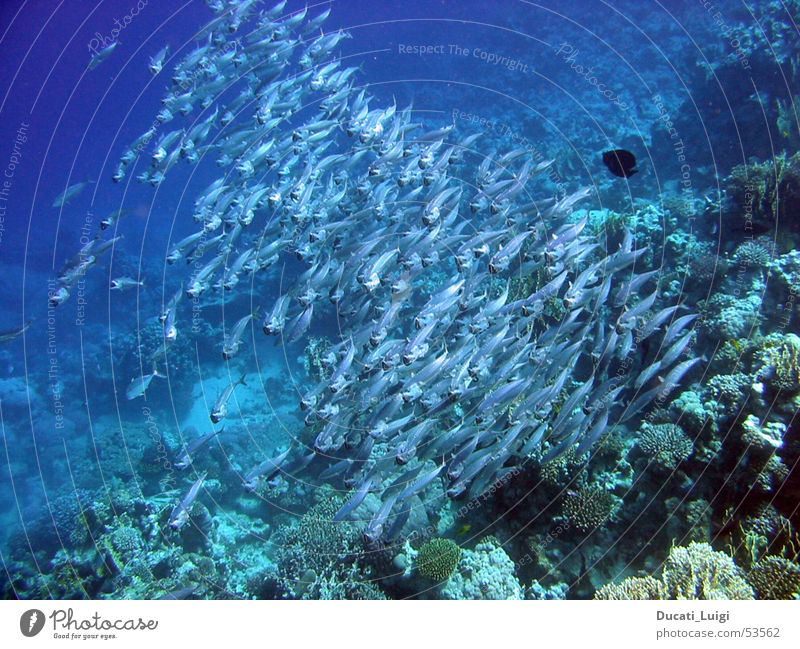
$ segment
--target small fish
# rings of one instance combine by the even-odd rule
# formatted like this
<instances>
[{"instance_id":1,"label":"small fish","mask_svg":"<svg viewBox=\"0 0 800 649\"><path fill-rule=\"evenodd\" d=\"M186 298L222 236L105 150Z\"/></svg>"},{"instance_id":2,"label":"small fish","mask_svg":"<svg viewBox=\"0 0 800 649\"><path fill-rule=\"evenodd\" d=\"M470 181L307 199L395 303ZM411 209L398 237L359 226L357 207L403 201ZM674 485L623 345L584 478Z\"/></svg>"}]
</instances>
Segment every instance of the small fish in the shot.
<instances>
[{"instance_id":1,"label":"small fish","mask_svg":"<svg viewBox=\"0 0 800 649\"><path fill-rule=\"evenodd\" d=\"M149 70L154 76L158 74L163 68L164 63L169 54L169 45L161 50L153 57L151 57L148 67Z\"/></svg>"},{"instance_id":2,"label":"small fish","mask_svg":"<svg viewBox=\"0 0 800 649\"><path fill-rule=\"evenodd\" d=\"M397 499L401 502L414 495L423 491L429 484L435 480L445 467L444 463L434 469L426 473L419 477L402 491L398 495Z\"/></svg>"},{"instance_id":3,"label":"small fish","mask_svg":"<svg viewBox=\"0 0 800 649\"><path fill-rule=\"evenodd\" d=\"M22 327L19 327L0 332L0 343L8 342L15 339L21 335L31 326L32 320L28 320Z\"/></svg>"},{"instance_id":4,"label":"small fish","mask_svg":"<svg viewBox=\"0 0 800 649\"><path fill-rule=\"evenodd\" d=\"M116 48L119 42L115 41L112 44L99 51L95 53L91 60L89 64L89 69L94 69L104 62Z\"/></svg>"},{"instance_id":5,"label":"small fish","mask_svg":"<svg viewBox=\"0 0 800 649\"><path fill-rule=\"evenodd\" d=\"M192 507L205 481L207 474L204 472L195 482L181 501L176 505L171 514L168 523L170 527L176 530L180 530L188 521Z\"/></svg>"},{"instance_id":6,"label":"small fish","mask_svg":"<svg viewBox=\"0 0 800 649\"><path fill-rule=\"evenodd\" d=\"M224 427L218 431L212 431L204 435L192 439L185 447L184 451L174 464L175 467L182 470L188 468L192 462L192 456L199 449L212 439L224 431Z\"/></svg>"},{"instance_id":7,"label":"small fish","mask_svg":"<svg viewBox=\"0 0 800 649\"><path fill-rule=\"evenodd\" d=\"M113 290L126 290L130 289L134 287L144 287L144 280L137 281L129 277L124 276L111 280L110 287Z\"/></svg>"},{"instance_id":8,"label":"small fish","mask_svg":"<svg viewBox=\"0 0 800 649\"><path fill-rule=\"evenodd\" d=\"M51 206L55 208L60 208L64 206L77 196L89 185L94 183L94 181L84 181L72 185L65 189L59 196L55 198Z\"/></svg>"},{"instance_id":9,"label":"small fish","mask_svg":"<svg viewBox=\"0 0 800 649\"><path fill-rule=\"evenodd\" d=\"M363 533L364 539L369 546L378 542L384 531L384 526L390 514L392 509L399 498L397 494L390 496L384 501L379 509L370 521Z\"/></svg>"},{"instance_id":10,"label":"small fish","mask_svg":"<svg viewBox=\"0 0 800 649\"><path fill-rule=\"evenodd\" d=\"M615 149L604 152L602 158L603 162L612 174L618 177L628 178L637 173L636 165L637 163L636 158L633 153L624 149Z\"/></svg>"},{"instance_id":11,"label":"small fish","mask_svg":"<svg viewBox=\"0 0 800 649\"><path fill-rule=\"evenodd\" d=\"M248 325L253 319L258 317L258 308L256 311L243 317L235 324L230 333L224 340L222 355L225 360L230 360L238 351L241 344L242 337Z\"/></svg>"},{"instance_id":12,"label":"small fish","mask_svg":"<svg viewBox=\"0 0 800 649\"><path fill-rule=\"evenodd\" d=\"M157 598L157 600L184 600L190 598L199 587L196 585L190 585L167 593Z\"/></svg>"},{"instance_id":13,"label":"small fish","mask_svg":"<svg viewBox=\"0 0 800 649\"><path fill-rule=\"evenodd\" d=\"M165 378L165 375L159 373L156 367L154 365L152 373L133 378L126 391L126 396L129 401L145 395L145 393L154 377Z\"/></svg>"},{"instance_id":14,"label":"small fish","mask_svg":"<svg viewBox=\"0 0 800 649\"><path fill-rule=\"evenodd\" d=\"M211 421L215 424L224 419L228 412L228 401L238 385L247 385L245 379L245 375L242 375L238 381L227 386L223 391L214 406L210 415Z\"/></svg>"},{"instance_id":15,"label":"small fish","mask_svg":"<svg viewBox=\"0 0 800 649\"><path fill-rule=\"evenodd\" d=\"M51 308L54 308L65 302L69 297L70 293L67 287L61 285L57 290L50 294L48 299L48 303Z\"/></svg>"},{"instance_id":16,"label":"small fish","mask_svg":"<svg viewBox=\"0 0 800 649\"><path fill-rule=\"evenodd\" d=\"M100 222L100 226L101 230L104 230L114 226L118 220L126 214L125 210L120 209L115 211L111 213Z\"/></svg>"},{"instance_id":17,"label":"small fish","mask_svg":"<svg viewBox=\"0 0 800 649\"><path fill-rule=\"evenodd\" d=\"M244 485L247 490L252 491L256 490L261 480L267 481L280 471L293 449L291 446L276 456L265 460L244 476Z\"/></svg>"},{"instance_id":18,"label":"small fish","mask_svg":"<svg viewBox=\"0 0 800 649\"><path fill-rule=\"evenodd\" d=\"M168 310L164 325L164 340L170 343L176 341L178 334L176 323L176 309L173 307Z\"/></svg>"}]
</instances>

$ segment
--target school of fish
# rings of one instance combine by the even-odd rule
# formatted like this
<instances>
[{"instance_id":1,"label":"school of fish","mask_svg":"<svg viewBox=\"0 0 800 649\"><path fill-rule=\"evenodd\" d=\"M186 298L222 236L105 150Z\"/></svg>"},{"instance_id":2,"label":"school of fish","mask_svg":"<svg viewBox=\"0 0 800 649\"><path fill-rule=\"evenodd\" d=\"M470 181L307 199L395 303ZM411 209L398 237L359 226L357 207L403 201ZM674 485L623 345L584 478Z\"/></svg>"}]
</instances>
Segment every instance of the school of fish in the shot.
<instances>
[{"instance_id":1,"label":"school of fish","mask_svg":"<svg viewBox=\"0 0 800 649\"><path fill-rule=\"evenodd\" d=\"M253 289L255 276L280 277L281 294L228 329L220 346L225 360L237 355L255 326L284 345L304 341L317 321L338 327L339 340L321 357L322 379L301 396L299 405L316 438L311 448L296 442L243 475L244 487L253 490L300 476L346 489L349 496L335 520L362 520L368 545L397 540L421 500L433 494L473 499L525 463L547 461L572 448L580 456L618 425L662 404L700 359L688 358L696 316L681 306L661 302L656 271L641 272L643 250L628 231L612 249L586 230L587 218L573 218L577 205L592 197L589 189L542 200L531 197L536 179L553 161L537 161L526 149L479 154L481 133L460 135L453 124L432 131L415 121L412 107L380 106L335 51L347 33L322 31L330 9L312 17L307 10L283 16L285 2L261 11L256 1L209 2L217 16L198 34L195 48L174 64L166 47L151 60L150 71L158 76L173 67L172 84L153 126L125 150L113 179L118 182L150 152L138 180L158 187L175 165L214 157L221 173L193 202L197 231L173 244L166 261L178 272L187 267L182 287L160 310L166 352L180 334L181 309L205 294L229 295ZM117 239L94 241L63 270L64 288ZM180 529L202 487L204 472L176 506L169 525ZM215 424L226 418L228 401L244 377L225 388L209 416ZM132 379L127 398L140 397L159 373L155 366L150 374ZM188 446L179 463L183 469L191 464L190 452L216 436L212 431ZM300 274L283 277L290 256L304 267ZM136 279L120 278L111 285L118 290L138 286ZM381 505L363 514L368 494L377 494Z\"/></svg>"}]
</instances>

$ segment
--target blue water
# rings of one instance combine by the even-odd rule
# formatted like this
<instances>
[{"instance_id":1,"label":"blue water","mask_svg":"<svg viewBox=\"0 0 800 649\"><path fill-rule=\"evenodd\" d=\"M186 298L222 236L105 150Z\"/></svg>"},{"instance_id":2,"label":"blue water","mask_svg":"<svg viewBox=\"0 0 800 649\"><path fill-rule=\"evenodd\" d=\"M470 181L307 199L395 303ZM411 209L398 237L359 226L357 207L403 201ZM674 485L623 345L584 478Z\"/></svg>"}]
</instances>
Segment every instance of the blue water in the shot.
<instances>
[{"instance_id":1,"label":"blue water","mask_svg":"<svg viewBox=\"0 0 800 649\"><path fill-rule=\"evenodd\" d=\"M125 147L152 124L170 77L146 70L150 57L169 44L172 65L194 46L193 35L214 16L204 2L140 2L74 3L8 0L0 4L0 269L0 331L32 323L22 337L0 344L0 559L0 591L6 597L156 597L190 586L195 597L294 597L307 591L287 588L280 547L316 498L300 477L258 503L233 478L284 447L304 428L296 399L310 383L304 363L305 341L281 347L257 332L244 338L247 350L227 365L220 358L222 332L256 305L267 310L280 293L276 272L261 279L237 301L210 306L194 333L187 321L169 359L166 379L155 378L144 399L125 399L130 378L151 369L136 351L153 348L161 335L154 317L184 279L164 261L173 243L197 229L191 218L195 198L220 174L211 157L195 167L180 163L157 189L134 179L148 164L144 156L118 185L110 180ZM347 29L353 36L336 47L345 63L361 68L354 83L369 88L376 106L413 106L415 119L434 129L453 124L464 133L486 130L493 147L526 148L557 163L536 190L542 198L591 187L592 209L639 215L657 270L686 263L686 247L705 241L690 257L730 259L745 239L721 210L727 180L736 165L765 163L798 152L798 124L792 101L798 96L797 33L787 16L800 17L798 3L755 1L714 6L682 2L487 2L454 0L368 3L335 1L324 30ZM797 515L796 451L786 451L766 490L724 490L717 481L758 470L758 462L727 442L742 426L717 409L714 439L703 440L704 457L667 476L648 473L625 453L588 474L590 483L616 489L622 503L606 530L543 541L559 517L559 501L522 537L523 517L513 513L514 488L473 519L434 523L435 533L471 550L489 533L498 538L511 562L508 571L531 597L534 581L569 597L591 597L598 586L641 571L656 574L673 541L707 540L719 551L743 542L729 531L767 507L783 522L764 536L763 556L784 555L780 534L793 538ZM710 361L726 339L749 340L759 350L766 334L798 332L788 285L760 285L748 269L745 286L724 283L736 269L719 267L708 276L690 275L682 293L687 307L698 313L713 294L759 294L759 320L741 335L707 334L691 353ZM225 437L212 441L202 460L210 478L196 535L171 536L163 518L195 478L169 468L188 430L209 431L208 413L220 391L242 373L249 374L227 417ZM128 212L113 231L123 237L60 307L48 310L47 298L59 269L97 230L101 219L118 208ZM784 395L767 417L743 404L740 419L751 413L784 427L782 453L796 443L794 395ZM640 172L628 181L612 176L601 161L601 152L619 147L636 152ZM791 218L755 232L779 243L774 257L789 254L797 242L798 227ZM417 581L395 577L373 585L389 597L435 596ZM673 523L701 498L708 505L706 528L695 536ZM105 62L89 70L90 46L117 35L118 47ZM63 208L50 207L57 194L86 179L94 182ZM124 275L145 281L140 290L110 292L110 280ZM667 510L643 506L631 485L631 471L650 502L677 499ZM333 317L315 323L311 336L338 336ZM369 574L395 574L394 556L385 556ZM735 373L710 366L688 384ZM310 588L311 597L353 595L353 591ZM626 452L635 445L637 426L630 422ZM289 258L288 281L304 268ZM289 0L284 13L301 10L307 3ZM798 204L796 185L788 187L787 204ZM683 211L663 207L681 200L692 205ZM743 372L761 380L757 362ZM549 558L526 561L533 548ZM146 565L137 552L159 557Z\"/></svg>"}]
</instances>

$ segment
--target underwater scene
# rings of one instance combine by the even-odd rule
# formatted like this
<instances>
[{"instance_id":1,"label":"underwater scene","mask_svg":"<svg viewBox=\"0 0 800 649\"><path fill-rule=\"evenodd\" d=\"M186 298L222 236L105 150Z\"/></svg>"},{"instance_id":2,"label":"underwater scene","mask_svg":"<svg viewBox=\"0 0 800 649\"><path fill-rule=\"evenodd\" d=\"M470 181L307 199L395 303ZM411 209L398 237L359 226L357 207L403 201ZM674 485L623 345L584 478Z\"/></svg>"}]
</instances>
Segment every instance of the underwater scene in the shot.
<instances>
[{"instance_id":1,"label":"underwater scene","mask_svg":"<svg viewBox=\"0 0 800 649\"><path fill-rule=\"evenodd\" d=\"M111 599L784 600L800 598L800 35L799 0L509 0L312 1L241 0L5 0L0 6L0 589L3 599Z\"/></svg>"}]
</instances>

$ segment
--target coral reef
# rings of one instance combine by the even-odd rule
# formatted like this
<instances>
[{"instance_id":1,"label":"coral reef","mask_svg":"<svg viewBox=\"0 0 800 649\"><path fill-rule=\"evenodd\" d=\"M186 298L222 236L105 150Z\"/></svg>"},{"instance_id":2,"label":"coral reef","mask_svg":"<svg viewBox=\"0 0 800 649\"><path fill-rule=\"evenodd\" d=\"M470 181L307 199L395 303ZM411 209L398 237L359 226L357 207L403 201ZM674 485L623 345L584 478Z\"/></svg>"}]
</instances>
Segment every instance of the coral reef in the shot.
<instances>
[{"instance_id":1,"label":"coral reef","mask_svg":"<svg viewBox=\"0 0 800 649\"><path fill-rule=\"evenodd\" d=\"M464 550L458 569L441 588L442 599L467 599L490 600L524 599L524 589L515 576L515 564L501 546L491 542L484 541L477 544L473 550Z\"/></svg>"},{"instance_id":2,"label":"coral reef","mask_svg":"<svg viewBox=\"0 0 800 649\"><path fill-rule=\"evenodd\" d=\"M724 599L747 600L754 598L753 590L745 579L744 574L730 556L713 550L711 546L705 543L692 543L686 547L674 547L665 561L660 581L651 576L641 577L630 577L617 584L608 584L599 589L595 595L595 599L655 599L710 600Z\"/></svg>"},{"instance_id":3,"label":"coral reef","mask_svg":"<svg viewBox=\"0 0 800 649\"><path fill-rule=\"evenodd\" d=\"M772 255L771 246L768 239L760 238L757 240L747 241L738 245L733 256L733 262L738 265L742 265L751 270L766 268L770 263L772 259Z\"/></svg>"},{"instance_id":4,"label":"coral reef","mask_svg":"<svg viewBox=\"0 0 800 649\"><path fill-rule=\"evenodd\" d=\"M702 328L711 338L727 340L749 337L761 320L760 311L762 301L759 293L753 293L744 299L725 293L720 292L713 295L704 305L703 314Z\"/></svg>"},{"instance_id":5,"label":"coral reef","mask_svg":"<svg viewBox=\"0 0 800 649\"><path fill-rule=\"evenodd\" d=\"M194 215L205 236L217 228L225 254L254 251L254 234L242 222L270 214L265 237L280 244L280 264L254 272L255 257L240 257L254 283L247 296L224 287L235 258L220 257L204 299L181 304L177 339L166 344L164 327L154 316L135 325L87 324L73 339L59 326L60 376L50 383L48 363L10 351L21 339L0 349L0 402L6 453L0 453L0 469L15 479L16 502L0 493L1 551L8 577L0 588L4 598L565 599L798 599L799 593L800 428L800 159L795 96L780 85L800 79L795 36L783 5L796 16L800 3L769 0L750 8L729 7L727 39L712 31L701 62L685 51L669 53L692 93L642 68L647 87L658 88L674 117L675 139L649 96L629 103L625 121L593 102L583 103L610 128L602 137L566 103L551 100L553 131L499 101L491 111L525 136L482 125L477 143L459 151L469 120L402 113L401 88L354 91L346 69L313 80L325 131L287 130L291 84L256 96L279 126L253 122L238 135L246 140L263 125L290 159L266 165L263 183L238 168L221 178L215 200ZM220 348L245 300L287 298L277 347L258 334L251 343L260 371L235 393L224 431L194 456L189 471L173 466L185 443L208 431L208 402L245 368L245 353L221 366ZM179 295L183 260L166 275L158 255L138 258L121 250L115 271L149 278L141 302L158 305L155 277ZM595 174L587 164L611 140L638 153L641 173L630 182ZM690 375L626 420L613 414L662 386L671 369L654 363L677 340L686 341L675 363L697 361ZM146 398L130 402L106 387L154 366L170 377L155 381ZM171 529L169 516L198 471L211 475L182 530ZM285 449L286 466L245 491L242 477ZM233 141L224 134L211 145L221 167L239 165L249 152L222 152ZM98 280L85 294L94 311L118 315L99 299L109 286ZM75 402L64 429L53 429L54 398ZM594 189L578 209L553 206L588 182ZM450 83L444 99L472 111L473 95ZM638 393L616 387L649 366L655 368ZM532 376L531 382L499 412L493 398ZM760 91L740 82L743 57L756 71ZM685 177L676 143L697 142ZM364 496L347 520L333 520L344 502ZM220 79L230 72L252 92L251 78L219 62ZM518 80L502 72L496 86L510 96ZM347 100L338 109L328 94L339 82ZM758 137L766 122L778 126L775 139ZM313 41L307 32L290 43L300 51ZM433 190L456 189L436 208ZM518 254L503 254L511 238L520 236ZM702 6L692 29L712 22ZM142 172L152 181L162 172L148 162ZM594 435L578 452L578 430ZM384 536L364 538L370 520ZM246 214L246 195L264 197ZM228 37L215 31L208 53ZM656 34L670 33L646 12ZM298 77L321 69L313 60ZM384 430L407 414L409 424ZM382 523L377 513L395 497ZM448 137L426 138L439 127ZM681 330L674 323L697 315ZM357 103L367 119L350 112Z\"/></svg>"},{"instance_id":6,"label":"coral reef","mask_svg":"<svg viewBox=\"0 0 800 649\"><path fill-rule=\"evenodd\" d=\"M790 250L797 241L798 228L792 217L800 208L800 152L790 156L780 153L768 161L737 166L732 169L725 188L726 196L723 212L731 230L761 233L768 232L777 234L779 249Z\"/></svg>"},{"instance_id":7,"label":"coral reef","mask_svg":"<svg viewBox=\"0 0 800 649\"><path fill-rule=\"evenodd\" d=\"M664 565L662 579L668 599L689 599L698 600L733 599L740 600L753 599L753 592L746 580L743 573L735 564L731 557L721 552L714 551L712 547L705 543L692 543L687 547L675 547L670 553Z\"/></svg>"},{"instance_id":8,"label":"coral reef","mask_svg":"<svg viewBox=\"0 0 800 649\"><path fill-rule=\"evenodd\" d=\"M343 498L326 489L317 495L318 501L300 519L280 528L275 534L277 574L280 592L284 598L318 599L371 599L382 590L372 582L369 575L370 568L357 561L363 556L360 534L355 524L333 521L334 515L344 502Z\"/></svg>"}]
</instances>

